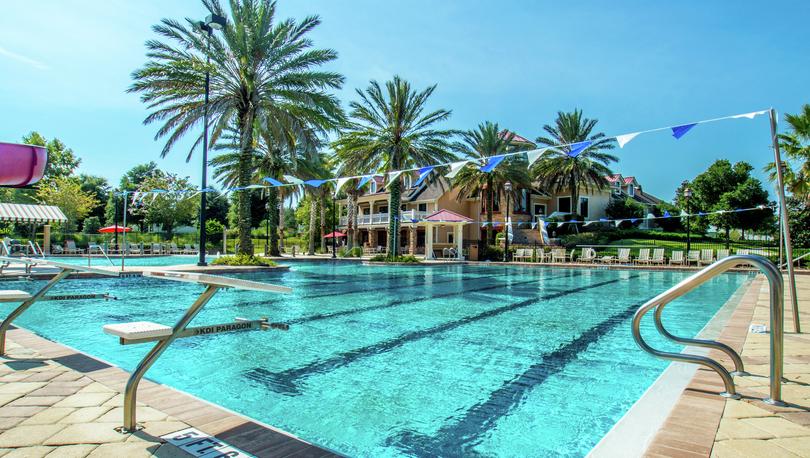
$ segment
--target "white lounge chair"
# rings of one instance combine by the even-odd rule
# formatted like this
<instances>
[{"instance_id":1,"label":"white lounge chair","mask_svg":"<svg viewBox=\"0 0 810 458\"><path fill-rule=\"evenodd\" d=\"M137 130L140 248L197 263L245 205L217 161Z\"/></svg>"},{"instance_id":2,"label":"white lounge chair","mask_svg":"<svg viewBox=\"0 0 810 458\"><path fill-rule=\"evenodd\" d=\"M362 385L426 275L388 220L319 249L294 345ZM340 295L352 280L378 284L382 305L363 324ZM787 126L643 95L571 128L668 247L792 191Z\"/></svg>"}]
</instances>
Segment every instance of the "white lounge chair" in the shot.
<instances>
[{"instance_id":1,"label":"white lounge chair","mask_svg":"<svg viewBox=\"0 0 810 458\"><path fill-rule=\"evenodd\" d=\"M748 255L750 254L750 250L748 249L737 249L736 252L737 255Z\"/></svg>"},{"instance_id":2,"label":"white lounge chair","mask_svg":"<svg viewBox=\"0 0 810 458\"><path fill-rule=\"evenodd\" d=\"M661 265L665 264L665 250L662 248L657 248L653 250L653 254L651 259L650 262L652 264L657 264Z\"/></svg>"},{"instance_id":3,"label":"white lounge chair","mask_svg":"<svg viewBox=\"0 0 810 458\"><path fill-rule=\"evenodd\" d=\"M589 263L593 263L596 259L596 251L592 248L582 248L580 257L578 262Z\"/></svg>"},{"instance_id":4,"label":"white lounge chair","mask_svg":"<svg viewBox=\"0 0 810 458\"><path fill-rule=\"evenodd\" d=\"M633 261L637 264L648 264L651 262L650 257L650 249L648 248L641 248L643 249L639 249L639 254L637 258Z\"/></svg>"},{"instance_id":5,"label":"white lounge chair","mask_svg":"<svg viewBox=\"0 0 810 458\"><path fill-rule=\"evenodd\" d=\"M512 257L513 261L518 261L523 262L530 261L532 256L531 254L531 250L529 249L517 249Z\"/></svg>"},{"instance_id":6,"label":"white lounge chair","mask_svg":"<svg viewBox=\"0 0 810 458\"><path fill-rule=\"evenodd\" d=\"M698 265L708 265L713 263L715 259L714 258L714 249L704 249L700 251L700 257L698 261Z\"/></svg>"},{"instance_id":7,"label":"white lounge chair","mask_svg":"<svg viewBox=\"0 0 810 458\"><path fill-rule=\"evenodd\" d=\"M616 258L616 262L621 263L628 264L632 262L632 261L629 248L621 248L618 250L618 254Z\"/></svg>"},{"instance_id":8,"label":"white lounge chair","mask_svg":"<svg viewBox=\"0 0 810 458\"><path fill-rule=\"evenodd\" d=\"M85 250L77 248L75 241L71 240L66 240L66 248L65 252L69 254L83 254Z\"/></svg>"},{"instance_id":9,"label":"white lounge chair","mask_svg":"<svg viewBox=\"0 0 810 458\"><path fill-rule=\"evenodd\" d=\"M556 248L551 250L551 262L558 262L565 263L569 258L566 249L562 248Z\"/></svg>"},{"instance_id":10,"label":"white lounge chair","mask_svg":"<svg viewBox=\"0 0 810 458\"><path fill-rule=\"evenodd\" d=\"M128 242L128 253L131 254L141 254L142 252L139 245L134 243Z\"/></svg>"},{"instance_id":11,"label":"white lounge chair","mask_svg":"<svg viewBox=\"0 0 810 458\"><path fill-rule=\"evenodd\" d=\"M700 260L700 252L697 250L690 250L687 255L686 263L687 265L691 265L693 263L697 264Z\"/></svg>"},{"instance_id":12,"label":"white lounge chair","mask_svg":"<svg viewBox=\"0 0 810 458\"><path fill-rule=\"evenodd\" d=\"M182 252L175 243L170 243L170 254L182 254Z\"/></svg>"},{"instance_id":13,"label":"white lounge chair","mask_svg":"<svg viewBox=\"0 0 810 458\"><path fill-rule=\"evenodd\" d=\"M669 261L669 265L684 265L685 260L684 259L684 252L682 251L672 251L671 256Z\"/></svg>"},{"instance_id":14,"label":"white lounge chair","mask_svg":"<svg viewBox=\"0 0 810 458\"><path fill-rule=\"evenodd\" d=\"M726 249L718 249L717 252L717 260L723 259L724 258L729 257L730 253L730 251Z\"/></svg>"}]
</instances>

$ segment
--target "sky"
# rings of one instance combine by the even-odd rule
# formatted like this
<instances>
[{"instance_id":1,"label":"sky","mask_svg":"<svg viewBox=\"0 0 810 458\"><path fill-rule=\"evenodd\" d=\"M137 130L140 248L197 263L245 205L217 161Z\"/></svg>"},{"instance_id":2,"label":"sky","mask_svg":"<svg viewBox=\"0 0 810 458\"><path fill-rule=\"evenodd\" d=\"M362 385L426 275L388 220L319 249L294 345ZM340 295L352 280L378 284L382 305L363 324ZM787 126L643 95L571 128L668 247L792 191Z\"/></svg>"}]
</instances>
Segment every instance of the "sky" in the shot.
<instances>
[{"instance_id":1,"label":"sky","mask_svg":"<svg viewBox=\"0 0 810 458\"><path fill-rule=\"evenodd\" d=\"M552 123L557 112L582 109L587 117L598 119L597 130L610 136L774 107L780 113L796 113L810 98L810 41L805 38L810 1L698 1L670 2L628 1L463 1L279 0L279 18L319 15L323 23L310 35L316 47L336 49L340 57L327 68L345 74L346 84L337 94L346 106L371 79L385 81L397 73L419 88L438 85L429 107L453 110L447 128L470 130L487 120L533 140L542 133L542 125ZM150 28L162 18L202 18L207 14L199 0L3 0L0 21L0 142L17 142L31 130L63 140L83 160L79 172L104 176L115 185L126 170L140 163L155 160L162 169L200 180L200 157L185 162L190 142L182 142L165 158L159 158L164 141L153 139L158 125L142 125L148 111L136 95L124 92L131 83L131 72L146 62L144 42L154 36ZM620 160L612 168L626 176L635 175L646 191L670 200L681 180L692 178L718 158L750 162L758 171L772 159L768 117L751 120L731 120L699 126L677 141L667 131L641 136L616 153Z\"/></svg>"}]
</instances>

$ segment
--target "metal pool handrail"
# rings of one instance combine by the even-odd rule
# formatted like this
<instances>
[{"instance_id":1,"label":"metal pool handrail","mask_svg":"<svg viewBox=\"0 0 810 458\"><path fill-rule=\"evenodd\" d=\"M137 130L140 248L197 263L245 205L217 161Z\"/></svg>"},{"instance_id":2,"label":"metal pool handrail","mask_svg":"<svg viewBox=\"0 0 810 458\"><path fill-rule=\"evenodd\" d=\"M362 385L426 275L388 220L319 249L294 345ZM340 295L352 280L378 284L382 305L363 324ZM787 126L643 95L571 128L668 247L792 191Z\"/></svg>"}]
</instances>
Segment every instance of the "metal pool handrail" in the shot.
<instances>
[{"instance_id":1,"label":"metal pool handrail","mask_svg":"<svg viewBox=\"0 0 810 458\"><path fill-rule=\"evenodd\" d=\"M722 378L725 388L722 396L738 399L732 374L718 362L710 358L692 354L668 352L654 349L641 337L640 324L644 314L655 308L655 322L657 330L670 340L681 343L719 349L729 355L734 362L736 372L740 375L744 374L742 361L738 353L726 345L715 341L682 338L673 335L664 328L661 319L662 310L669 302L691 291L716 276L741 265L749 265L759 268L769 281L770 305L770 398L764 401L773 404L781 404L781 383L783 372L784 314L783 280L779 269L768 259L755 255L735 255L720 260L708 266L645 303L635 313L632 323L632 331L634 339L638 346L646 352L663 359L701 365L713 370Z\"/></svg>"}]
</instances>

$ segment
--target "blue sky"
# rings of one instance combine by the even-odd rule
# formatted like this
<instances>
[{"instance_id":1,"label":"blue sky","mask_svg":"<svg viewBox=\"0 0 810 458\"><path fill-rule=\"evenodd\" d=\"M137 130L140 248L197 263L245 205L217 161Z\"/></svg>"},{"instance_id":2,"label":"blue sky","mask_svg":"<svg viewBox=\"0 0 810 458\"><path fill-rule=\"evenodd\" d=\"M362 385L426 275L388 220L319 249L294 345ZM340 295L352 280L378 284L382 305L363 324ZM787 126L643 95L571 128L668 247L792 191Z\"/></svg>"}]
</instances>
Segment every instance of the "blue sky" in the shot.
<instances>
[{"instance_id":1,"label":"blue sky","mask_svg":"<svg viewBox=\"0 0 810 458\"><path fill-rule=\"evenodd\" d=\"M337 49L340 58L329 67L346 75L346 86L338 93L345 105L371 79L384 80L397 73L420 87L438 83L432 105L454 111L446 127L468 129L488 119L534 140L543 124L552 122L557 111L578 108L599 121L600 131L613 135L774 107L781 113L794 112L810 100L810 40L805 39L810 2L768 1L703 2L591 1L568 2L536 1L316 1L285 0L279 3L280 18L319 14L324 22L311 36L317 46ZM152 140L157 127L141 125L147 112L135 95L125 93L132 71L145 62L144 41L152 37L150 27L162 18L203 17L205 13L199 0L41 0L24 2L4 2L0 23L0 141L17 141L31 129L64 140L82 159L81 172L105 176L116 184L122 172L139 163L155 160L163 169L199 179L199 158L186 163L187 142L163 159L159 158L162 142ZM621 160L614 168L625 175L636 175L646 190L669 200L680 180L693 177L718 157L751 162L758 170L771 158L767 117L750 120L733 120L698 127L677 142L666 132L641 136L617 153Z\"/></svg>"}]
</instances>

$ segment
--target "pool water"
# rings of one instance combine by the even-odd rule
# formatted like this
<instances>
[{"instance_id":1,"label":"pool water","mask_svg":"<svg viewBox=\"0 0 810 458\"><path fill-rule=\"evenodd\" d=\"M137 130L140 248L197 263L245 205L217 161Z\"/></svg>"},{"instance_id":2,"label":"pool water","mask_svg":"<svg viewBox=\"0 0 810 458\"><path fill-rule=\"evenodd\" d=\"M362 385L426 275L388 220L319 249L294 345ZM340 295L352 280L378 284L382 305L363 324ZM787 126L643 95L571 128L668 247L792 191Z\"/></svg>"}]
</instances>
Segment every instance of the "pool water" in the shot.
<instances>
[{"instance_id":1,"label":"pool water","mask_svg":"<svg viewBox=\"0 0 810 458\"><path fill-rule=\"evenodd\" d=\"M684 278L687 273L466 265L387 267L342 263L291 262L291 271L242 275L246 278L291 286L295 292L285 295L240 291L220 291L191 325L227 322L238 316L289 323L289 331L248 332L182 339L175 342L148 373L148 377L291 432L308 441L350 456L584 456L662 373L667 364L638 350L629 331L632 314L640 304ZM173 325L203 288L197 285L141 278L63 280L55 289L59 292L109 292L121 298L117 301L44 302L34 306L16 322L39 334L132 370L152 344L119 346L116 338L101 333L102 324L145 320ZM674 302L665 311L666 326L676 334L694 336L750 276L726 273ZM656 346L678 349L658 337L651 322L644 322L643 334ZM41 282L6 282L3 287L33 291Z\"/></svg>"},{"instance_id":2,"label":"pool water","mask_svg":"<svg viewBox=\"0 0 810 458\"><path fill-rule=\"evenodd\" d=\"M126 257L125 262L125 266L169 266L187 264L196 264L198 260L198 256L194 255L171 255L165 256ZM77 265L88 266L88 257L51 257L46 259L55 261ZM90 260L90 267L109 267L112 263L102 256L94 255ZM110 259L114 265L120 267L121 263L121 257L112 257L111 255ZM213 260L216 256L209 256L208 261Z\"/></svg>"}]
</instances>

